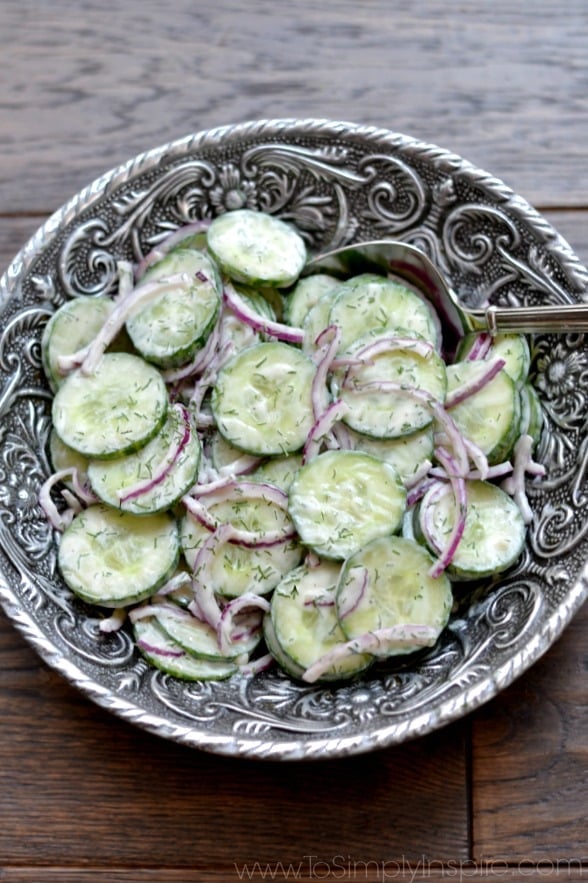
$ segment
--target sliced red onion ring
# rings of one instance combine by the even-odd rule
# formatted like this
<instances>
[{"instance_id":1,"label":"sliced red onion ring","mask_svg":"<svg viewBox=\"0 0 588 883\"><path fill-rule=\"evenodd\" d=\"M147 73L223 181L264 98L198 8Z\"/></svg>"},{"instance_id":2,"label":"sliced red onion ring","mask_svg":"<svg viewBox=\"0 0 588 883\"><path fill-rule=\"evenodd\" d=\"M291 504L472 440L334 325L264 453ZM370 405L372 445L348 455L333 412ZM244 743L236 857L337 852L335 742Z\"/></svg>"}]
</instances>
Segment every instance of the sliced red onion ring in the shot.
<instances>
[{"instance_id":1,"label":"sliced red onion ring","mask_svg":"<svg viewBox=\"0 0 588 883\"><path fill-rule=\"evenodd\" d=\"M220 340L221 327L219 319L215 324L204 345L196 354L191 362L178 368L168 369L162 372L164 378L167 383L175 383L188 377L200 374L209 368L216 354Z\"/></svg>"},{"instance_id":2,"label":"sliced red onion ring","mask_svg":"<svg viewBox=\"0 0 588 883\"><path fill-rule=\"evenodd\" d=\"M260 621L263 615L269 611L270 607L268 600L252 592L247 592L242 595L230 601L223 609L217 626L217 636L220 652L228 654L238 641L235 636L234 631L234 621L237 614L244 610L249 610L254 609L259 611L260 615Z\"/></svg>"},{"instance_id":3,"label":"sliced red onion ring","mask_svg":"<svg viewBox=\"0 0 588 883\"><path fill-rule=\"evenodd\" d=\"M350 581L345 583L344 587L340 591L338 599L338 611L339 619L342 620L355 611L363 598L367 589L369 582L369 573L366 567L351 568L356 571Z\"/></svg>"},{"instance_id":4,"label":"sliced red onion ring","mask_svg":"<svg viewBox=\"0 0 588 883\"><path fill-rule=\"evenodd\" d=\"M151 491L165 480L173 469L192 436L192 429L190 416L186 407L181 404L173 404L172 409L178 413L183 424L183 432L181 438L175 437L173 438L163 459L155 468L152 475L135 483L129 487L118 491L117 496L121 504Z\"/></svg>"},{"instance_id":5,"label":"sliced red onion ring","mask_svg":"<svg viewBox=\"0 0 588 883\"><path fill-rule=\"evenodd\" d=\"M223 527L227 542L248 547L261 548L271 547L295 538L295 529L287 524L275 530L262 532L249 531L237 528L228 522L220 523L210 511L209 507L219 502L231 499L254 498L260 498L284 508L287 506L287 496L275 486L249 482L252 492L246 492L239 497L231 493L216 493L213 500L208 500L206 505L199 499L192 496L185 496L182 500L188 512L204 527L213 532ZM240 490L240 485L246 482L235 482L236 487ZM265 487L269 489L269 493L264 491Z\"/></svg>"},{"instance_id":6,"label":"sliced red onion ring","mask_svg":"<svg viewBox=\"0 0 588 883\"><path fill-rule=\"evenodd\" d=\"M311 390L311 397L314 419L318 421L326 406L328 399L327 380L330 369L341 339L341 331L336 325L330 325L320 332L315 341L318 347L314 359L317 367L313 378Z\"/></svg>"},{"instance_id":7,"label":"sliced red onion ring","mask_svg":"<svg viewBox=\"0 0 588 883\"><path fill-rule=\"evenodd\" d=\"M315 421L309 432L304 445L302 461L306 463L317 455L320 449L322 441L332 429L334 425L338 422L347 414L349 409L346 403L341 399L331 403L319 417Z\"/></svg>"},{"instance_id":8,"label":"sliced red onion ring","mask_svg":"<svg viewBox=\"0 0 588 883\"><path fill-rule=\"evenodd\" d=\"M467 353L465 359L467 361L475 361L485 359L488 355L492 346L492 336L486 332L481 332L476 337L470 349Z\"/></svg>"},{"instance_id":9,"label":"sliced red onion ring","mask_svg":"<svg viewBox=\"0 0 588 883\"><path fill-rule=\"evenodd\" d=\"M85 488L79 478L79 473L77 467L68 467L52 474L42 485L38 497L38 501L52 527L61 532L69 525L77 507L70 504L70 513L60 513L51 497L51 491L55 485L67 479L71 480L76 497L87 505L97 502L97 497L91 492Z\"/></svg>"},{"instance_id":10,"label":"sliced red onion ring","mask_svg":"<svg viewBox=\"0 0 588 883\"><path fill-rule=\"evenodd\" d=\"M430 357L435 351L433 344L423 338L402 337L390 335L378 338L355 351L353 355L361 360L370 360L380 355L397 350L409 350L426 359Z\"/></svg>"},{"instance_id":11,"label":"sliced red onion ring","mask_svg":"<svg viewBox=\"0 0 588 883\"><path fill-rule=\"evenodd\" d=\"M303 680L308 683L313 683L330 669L335 664L353 655L362 654L369 654L379 657L389 656L398 651L413 647L416 649L433 646L438 637L438 630L431 627L418 624L404 624L375 630L359 637L337 645L314 662L303 674Z\"/></svg>"},{"instance_id":12,"label":"sliced red onion ring","mask_svg":"<svg viewBox=\"0 0 588 883\"><path fill-rule=\"evenodd\" d=\"M216 630L220 622L222 611L218 601L212 588L210 573L214 556L218 548L228 541L232 529L232 525L221 525L209 535L198 550L194 563L192 580L194 595L194 601L189 604L189 610L198 618L206 622Z\"/></svg>"},{"instance_id":13,"label":"sliced red onion ring","mask_svg":"<svg viewBox=\"0 0 588 883\"><path fill-rule=\"evenodd\" d=\"M544 466L533 460L532 455L534 442L530 435L525 434L519 437L514 447L514 462L512 474L502 482L501 488L513 498L519 507L525 524L530 524L533 519L533 511L529 503L525 486L525 474L542 477L546 471Z\"/></svg>"},{"instance_id":14,"label":"sliced red onion ring","mask_svg":"<svg viewBox=\"0 0 588 883\"><path fill-rule=\"evenodd\" d=\"M137 640L137 647L144 650L145 652L163 657L179 658L186 655L184 651L179 649L178 651L172 650L153 645L141 639Z\"/></svg>"},{"instance_id":15,"label":"sliced red onion ring","mask_svg":"<svg viewBox=\"0 0 588 883\"><path fill-rule=\"evenodd\" d=\"M162 280L145 283L129 291L127 295L117 301L116 305L107 318L98 334L89 345L68 356L59 356L58 361L58 370L64 374L79 367L84 374L90 374L94 372L103 354L108 346L120 331L131 313L137 306L143 306L151 300L167 291L176 289L180 285L188 286L192 282L187 274L178 274Z\"/></svg>"},{"instance_id":16,"label":"sliced red onion ring","mask_svg":"<svg viewBox=\"0 0 588 883\"><path fill-rule=\"evenodd\" d=\"M157 245L146 254L137 264L135 268L135 278L140 279L149 267L156 263L168 254L171 249L187 238L196 234L206 232L211 222L208 218L187 224L180 227L168 235Z\"/></svg>"},{"instance_id":17,"label":"sliced red onion ring","mask_svg":"<svg viewBox=\"0 0 588 883\"><path fill-rule=\"evenodd\" d=\"M491 382L502 369L506 363L504 359L500 358L496 358L488 361L486 369L470 381L463 384L459 387L448 394L445 401L445 408L449 410L478 392Z\"/></svg>"},{"instance_id":18,"label":"sliced red onion ring","mask_svg":"<svg viewBox=\"0 0 588 883\"><path fill-rule=\"evenodd\" d=\"M439 550L438 559L430 570L430 576L437 579L451 563L459 546L465 529L467 510L467 500L465 480L459 472L459 467L452 456L443 450L438 448L435 452L436 458L446 471L455 500L455 516L453 528L444 549ZM424 511L423 528L427 534L427 538L430 542L433 534L427 528L427 500L422 503ZM449 490L448 486L444 485L445 493Z\"/></svg>"},{"instance_id":19,"label":"sliced red onion ring","mask_svg":"<svg viewBox=\"0 0 588 883\"><path fill-rule=\"evenodd\" d=\"M253 309L241 298L232 285L229 283L224 286L224 295L225 301L237 318L245 324L257 331L286 342L294 344L302 344L304 337L304 331L300 328L295 328L263 317Z\"/></svg>"}]
</instances>

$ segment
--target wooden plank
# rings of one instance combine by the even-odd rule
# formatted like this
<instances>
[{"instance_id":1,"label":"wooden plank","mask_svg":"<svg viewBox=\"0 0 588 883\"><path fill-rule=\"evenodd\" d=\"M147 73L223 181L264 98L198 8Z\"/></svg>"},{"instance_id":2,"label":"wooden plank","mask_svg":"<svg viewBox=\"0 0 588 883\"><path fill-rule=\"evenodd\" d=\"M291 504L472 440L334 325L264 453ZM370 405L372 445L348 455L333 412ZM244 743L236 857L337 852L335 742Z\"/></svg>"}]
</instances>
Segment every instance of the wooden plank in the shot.
<instances>
[{"instance_id":1,"label":"wooden plank","mask_svg":"<svg viewBox=\"0 0 588 883\"><path fill-rule=\"evenodd\" d=\"M4 618L0 620L0 865L123 864L161 866L195 868L225 866L227 862L298 862L311 855L324 862L337 856L368 857L380 861L399 858L419 859L425 842L435 856L466 859L468 854L468 820L465 740L467 724L452 725L439 735L348 761L283 764L233 760L208 755L147 734L94 706L39 660Z\"/></svg>"},{"instance_id":2,"label":"wooden plank","mask_svg":"<svg viewBox=\"0 0 588 883\"><path fill-rule=\"evenodd\" d=\"M588 605L584 606L560 639L536 665L499 697L475 714L473 720L473 830L474 856L488 858L509 856L513 860L586 860L588 853L586 834L588 747L588 701L586 639L588 624Z\"/></svg>"},{"instance_id":3,"label":"wooden plank","mask_svg":"<svg viewBox=\"0 0 588 883\"><path fill-rule=\"evenodd\" d=\"M240 0L219 0L212 4L176 0L171 14L162 4L91 0L72 9L69 0L38 4L28 0L3 0L0 9L0 212L55 209L94 178L140 152L202 129L259 118L323 117L387 127L448 148L499 177L536 205L588 205L588 180L585 172L588 117L586 113L588 22L584 0L569 0L564 11L557 0L536 1L434 0L420 0L417 11L402 0L334 0L323 4L302 0L282 4L261 0L244 6Z\"/></svg>"}]
</instances>

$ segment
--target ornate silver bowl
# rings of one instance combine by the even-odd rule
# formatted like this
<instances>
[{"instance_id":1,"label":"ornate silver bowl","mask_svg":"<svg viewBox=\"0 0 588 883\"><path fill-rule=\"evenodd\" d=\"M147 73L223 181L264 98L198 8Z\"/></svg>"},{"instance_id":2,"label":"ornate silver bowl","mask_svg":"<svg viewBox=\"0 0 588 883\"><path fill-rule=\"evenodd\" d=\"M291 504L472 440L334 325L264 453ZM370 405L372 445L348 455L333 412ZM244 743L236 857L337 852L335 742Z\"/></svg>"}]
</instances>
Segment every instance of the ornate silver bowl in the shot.
<instances>
[{"instance_id":1,"label":"ornate silver bowl","mask_svg":"<svg viewBox=\"0 0 588 883\"><path fill-rule=\"evenodd\" d=\"M69 298L111 292L116 281L116 259L137 260L171 230L184 223L243 206L269 211L298 225L312 253L354 242L393 236L422 248L447 276L465 304L476 307L487 297L502 305L565 304L588 300L588 273L559 234L533 208L500 181L446 150L391 131L322 120L275 120L229 126L186 137L140 155L95 181L56 212L21 250L0 281L0 599L8 617L45 660L91 699L128 721L161 736L219 754L284 760L334 757L369 751L428 733L474 710L518 677L549 648L587 597L588 521L587 436L588 351L582 335L533 338L533 377L547 418L537 457L547 468L546 479L527 488L535 515L522 561L500 579L462 588L449 626L434 650L373 670L361 680L330 688L297 684L277 671L215 683L186 684L151 669L136 652L126 631L105 635L98 631L98 613L72 597L57 572L54 537L36 501L40 485L50 472L46 451L51 398L41 371L39 336L52 310Z\"/></svg>"}]
</instances>

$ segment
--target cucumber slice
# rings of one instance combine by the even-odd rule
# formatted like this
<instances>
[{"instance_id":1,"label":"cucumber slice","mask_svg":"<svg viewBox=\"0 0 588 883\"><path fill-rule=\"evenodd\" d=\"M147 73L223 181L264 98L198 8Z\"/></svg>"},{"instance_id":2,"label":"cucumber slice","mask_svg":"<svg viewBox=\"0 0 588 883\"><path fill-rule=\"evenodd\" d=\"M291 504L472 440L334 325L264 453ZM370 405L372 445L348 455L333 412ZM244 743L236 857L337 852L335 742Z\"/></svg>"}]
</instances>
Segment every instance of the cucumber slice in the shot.
<instances>
[{"instance_id":1,"label":"cucumber slice","mask_svg":"<svg viewBox=\"0 0 588 883\"><path fill-rule=\"evenodd\" d=\"M370 455L353 451L328 451L319 455L301 468L296 475L289 489L289 511L302 542L326 558L343 559L376 537L393 533L399 529L405 509L406 492L397 472L393 467Z\"/></svg>"},{"instance_id":2,"label":"cucumber slice","mask_svg":"<svg viewBox=\"0 0 588 883\"><path fill-rule=\"evenodd\" d=\"M76 468L78 472L78 477L83 484L87 482L87 470L89 462L87 458L64 443L57 434L54 428L52 427L49 438L49 452L50 462L55 472L71 468ZM71 488L72 484L66 480L65 484Z\"/></svg>"},{"instance_id":3,"label":"cucumber slice","mask_svg":"<svg viewBox=\"0 0 588 883\"><path fill-rule=\"evenodd\" d=\"M305 669L301 666L295 663L283 650L277 640L270 612L264 616L263 625L263 635L268 651L284 672L290 676L298 680L302 680Z\"/></svg>"},{"instance_id":4,"label":"cucumber slice","mask_svg":"<svg viewBox=\"0 0 588 883\"><path fill-rule=\"evenodd\" d=\"M233 661L217 661L196 658L186 652L164 632L154 618L144 618L136 621L133 626L134 635L137 646L144 658L155 667L174 677L190 681L223 680L238 672L238 666Z\"/></svg>"},{"instance_id":5,"label":"cucumber slice","mask_svg":"<svg viewBox=\"0 0 588 883\"><path fill-rule=\"evenodd\" d=\"M477 445L486 455L491 465L507 460L520 433L521 403L516 384L506 371L502 370L480 390L449 409L449 413L465 436ZM485 360L460 362L447 367L447 391L448 395L464 384L475 381L486 369Z\"/></svg>"},{"instance_id":6,"label":"cucumber slice","mask_svg":"<svg viewBox=\"0 0 588 883\"><path fill-rule=\"evenodd\" d=\"M254 285L258 284L279 287L287 287L295 282L302 270L306 261L306 247L301 236L294 228L272 215L245 209L241 209L222 214L211 223L207 235L208 248L223 272L236 281Z\"/></svg>"},{"instance_id":7,"label":"cucumber slice","mask_svg":"<svg viewBox=\"0 0 588 883\"><path fill-rule=\"evenodd\" d=\"M490 347L484 358L487 359L500 357L505 360L504 371L517 383L523 383L527 378L531 363L530 350L527 338L522 335L516 334L499 333L492 337ZM463 337L457 349L456 356L456 361L464 361L468 359L468 355L476 345L480 335L476 333L470 333Z\"/></svg>"},{"instance_id":8,"label":"cucumber slice","mask_svg":"<svg viewBox=\"0 0 588 883\"><path fill-rule=\"evenodd\" d=\"M337 325L341 331L340 351L346 351L354 341L370 332L382 333L399 328L407 329L407 332L424 338L439 347L438 326L431 306L413 291L396 281L376 274L366 273L351 278L340 287L331 307L328 324Z\"/></svg>"},{"instance_id":9,"label":"cucumber slice","mask_svg":"<svg viewBox=\"0 0 588 883\"><path fill-rule=\"evenodd\" d=\"M269 342L256 345L240 352L221 369L211 399L212 410L219 430L226 440L245 451L260 455L288 454L301 449L314 422L312 403L312 384L316 368L311 360L292 346L279 342Z\"/></svg>"},{"instance_id":10,"label":"cucumber slice","mask_svg":"<svg viewBox=\"0 0 588 883\"><path fill-rule=\"evenodd\" d=\"M204 344L216 320L221 304L221 288L217 270L207 255L197 250L184 247L173 251L147 271L144 277L145 281L152 279L162 280L182 272L190 281L185 285L179 284L171 290L166 290L145 305L135 310L127 320L126 329L136 349L147 360L161 367L174 367L188 362Z\"/></svg>"},{"instance_id":11,"label":"cucumber slice","mask_svg":"<svg viewBox=\"0 0 588 883\"><path fill-rule=\"evenodd\" d=\"M275 639L281 650L280 658L288 658L294 663L286 670L303 672L334 647L347 640L338 622L335 601L335 589L340 571L340 565L323 560L318 566L310 568L304 565L293 571L277 586L271 601L271 617ZM365 670L373 661L373 655L356 653L346 656L321 675L318 680L329 681L348 679Z\"/></svg>"},{"instance_id":12,"label":"cucumber slice","mask_svg":"<svg viewBox=\"0 0 588 883\"><path fill-rule=\"evenodd\" d=\"M526 528L520 511L513 499L500 488L490 483L476 480L466 482L466 519L464 533L447 571L454 579L469 580L501 573L511 566L519 557L524 547ZM418 537L426 542L434 553L438 554L444 547L455 523L455 505L452 492L449 486L443 494L436 487L427 493L419 505L415 527Z\"/></svg>"},{"instance_id":13,"label":"cucumber slice","mask_svg":"<svg viewBox=\"0 0 588 883\"><path fill-rule=\"evenodd\" d=\"M310 310L307 315L302 324L304 335L302 350L311 357L317 349L316 341L321 332L329 326L329 317L332 304L339 290L339 287L333 287L325 292Z\"/></svg>"},{"instance_id":14,"label":"cucumber slice","mask_svg":"<svg viewBox=\"0 0 588 883\"><path fill-rule=\"evenodd\" d=\"M301 278L287 296L285 311L285 319L292 327L302 327L311 310L325 294L335 295L335 290L341 286L341 281L335 277L322 273Z\"/></svg>"},{"instance_id":15,"label":"cucumber slice","mask_svg":"<svg viewBox=\"0 0 588 883\"><path fill-rule=\"evenodd\" d=\"M63 383L65 376L59 371L58 360L60 356L73 354L91 342L100 330L114 306L114 302L106 296L96 297L79 297L65 303L52 316L45 327L41 341L42 364L46 376L53 393Z\"/></svg>"},{"instance_id":16,"label":"cucumber slice","mask_svg":"<svg viewBox=\"0 0 588 883\"><path fill-rule=\"evenodd\" d=\"M396 469L403 483L407 483L419 470L424 462L432 460L434 448L434 435L432 427L402 437L389 439L378 439L349 430L352 439L353 449L359 451L370 454L388 463Z\"/></svg>"},{"instance_id":17,"label":"cucumber slice","mask_svg":"<svg viewBox=\"0 0 588 883\"><path fill-rule=\"evenodd\" d=\"M337 587L336 597L341 628L349 640L376 630L406 625L426 626L435 630L440 634L447 624L453 603L451 584L445 573L434 579L428 572L435 561L428 551L416 542L399 536L389 536L376 539L348 558L343 567ZM349 594L357 578L357 569L366 569L365 589L350 607ZM398 654L410 653L419 648L415 645L397 649Z\"/></svg>"},{"instance_id":18,"label":"cucumber slice","mask_svg":"<svg viewBox=\"0 0 588 883\"><path fill-rule=\"evenodd\" d=\"M174 573L179 557L179 538L177 526L173 518L166 514L139 517L98 503L77 514L62 536L58 554L59 567L66 583L76 595L89 603L114 608L128 606L149 597Z\"/></svg>"},{"instance_id":19,"label":"cucumber slice","mask_svg":"<svg viewBox=\"0 0 588 883\"><path fill-rule=\"evenodd\" d=\"M168 398L164 379L158 370L137 356L125 353L111 353L103 356L95 372L87 375L78 370L70 374L57 390L52 407L52 418L56 432L65 444L89 458L112 458L139 449L158 433L165 420L168 406Z\"/></svg>"},{"instance_id":20,"label":"cucumber slice","mask_svg":"<svg viewBox=\"0 0 588 883\"><path fill-rule=\"evenodd\" d=\"M533 448L539 443L544 422L544 416L539 396L536 389L529 383L523 383L520 388L521 410L520 435L530 435L533 440Z\"/></svg>"},{"instance_id":21,"label":"cucumber slice","mask_svg":"<svg viewBox=\"0 0 588 883\"><path fill-rule=\"evenodd\" d=\"M208 577L215 593L228 598L237 597L249 591L263 596L272 591L284 575L299 564L303 554L300 544L293 539L268 546L245 546L229 543L219 546L213 555ZM289 524L288 512L264 500L243 498L239 503L232 500L209 506L210 515L221 523L229 522L244 530L262 533ZM182 550L191 569L195 566L197 554L201 546L210 535L210 531L187 514L182 520L180 526Z\"/></svg>"},{"instance_id":22,"label":"cucumber slice","mask_svg":"<svg viewBox=\"0 0 588 883\"><path fill-rule=\"evenodd\" d=\"M345 355L352 357L367 346L381 341L398 339L398 345L391 343L390 349L370 358L369 363L353 367L349 376L343 368L335 372L333 379L334 395L341 398L348 407L348 413L342 418L345 423L358 432L377 438L395 438L408 436L432 424L432 412L421 400L410 395L410 389L424 390L436 401L444 401L447 386L446 367L442 359L432 347L423 349L423 340L413 336L414 344L410 344L411 336L403 329L395 329L389 334L369 334L355 341ZM378 390L378 384L383 382L406 388L407 392L401 391ZM371 384L373 389L361 388Z\"/></svg>"},{"instance_id":23,"label":"cucumber slice","mask_svg":"<svg viewBox=\"0 0 588 883\"><path fill-rule=\"evenodd\" d=\"M137 452L111 460L92 460L88 466L88 477L95 494L106 503L137 515L157 513L173 507L197 481L200 458L200 441L194 428L186 423L185 413L176 408L170 408L164 425L158 434Z\"/></svg>"},{"instance_id":24,"label":"cucumber slice","mask_svg":"<svg viewBox=\"0 0 588 883\"><path fill-rule=\"evenodd\" d=\"M288 456L271 458L265 461L248 477L250 481L256 481L267 482L276 486L287 493L298 470L302 465L302 456L297 454L293 454Z\"/></svg>"},{"instance_id":25,"label":"cucumber slice","mask_svg":"<svg viewBox=\"0 0 588 883\"><path fill-rule=\"evenodd\" d=\"M156 602L151 604L155 610L154 619L166 635L187 653L197 658L220 662L226 662L230 659L235 659L243 654L251 654L261 640L261 631L232 645L228 654L221 653L217 632L209 625L193 616L181 615L174 615L169 604L164 605Z\"/></svg>"}]
</instances>

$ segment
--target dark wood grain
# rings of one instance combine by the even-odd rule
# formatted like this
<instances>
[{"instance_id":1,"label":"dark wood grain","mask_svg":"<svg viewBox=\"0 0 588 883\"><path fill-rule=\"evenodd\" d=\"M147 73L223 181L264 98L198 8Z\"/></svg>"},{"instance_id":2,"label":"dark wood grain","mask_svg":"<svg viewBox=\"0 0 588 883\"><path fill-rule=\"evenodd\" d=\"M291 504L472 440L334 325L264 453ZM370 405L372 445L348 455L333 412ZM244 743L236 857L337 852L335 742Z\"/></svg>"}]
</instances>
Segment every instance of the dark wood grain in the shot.
<instances>
[{"instance_id":1,"label":"dark wood grain","mask_svg":"<svg viewBox=\"0 0 588 883\"><path fill-rule=\"evenodd\" d=\"M444 858L468 856L468 812L465 769L467 724L450 727L441 735L350 761L292 764L262 763L218 758L150 736L91 704L39 660L3 618L0 632L0 864L35 863L62 865L82 863L141 865L147 852L152 866L233 867L233 862L299 862L309 855L330 863L340 855L375 861L419 858L424 854Z\"/></svg>"},{"instance_id":2,"label":"dark wood grain","mask_svg":"<svg viewBox=\"0 0 588 883\"><path fill-rule=\"evenodd\" d=\"M167 15L159 3L88 0L80 5L64 0L32 4L30 0L4 0L0 6L0 211L53 210L95 177L139 152L201 129L253 119L281 117L325 117L387 127L451 149L502 179L534 204L554 206L588 206L588 180L585 170L588 135L588 14L585 0L571 0L563 7L555 0L492 1L420 0L416 6L399 0L331 0L327 3L221 0L211 3L177 0Z\"/></svg>"},{"instance_id":3,"label":"dark wood grain","mask_svg":"<svg viewBox=\"0 0 588 883\"><path fill-rule=\"evenodd\" d=\"M586 606L544 658L495 702L491 703L474 717L473 742L474 850L475 856L496 857L508 856L530 862L551 859L576 861L587 858L586 811L588 800L588 720L587 691L588 655L585 638L588 625L588 606Z\"/></svg>"}]
</instances>

